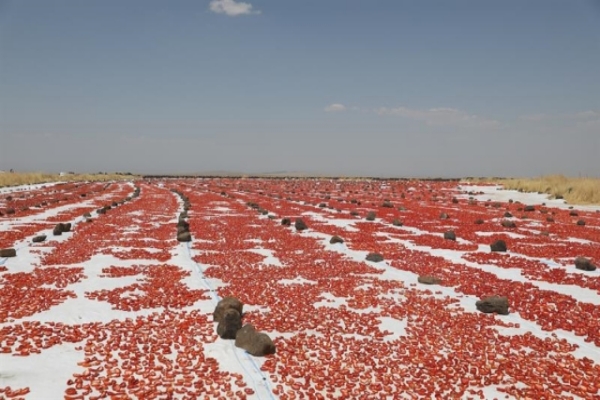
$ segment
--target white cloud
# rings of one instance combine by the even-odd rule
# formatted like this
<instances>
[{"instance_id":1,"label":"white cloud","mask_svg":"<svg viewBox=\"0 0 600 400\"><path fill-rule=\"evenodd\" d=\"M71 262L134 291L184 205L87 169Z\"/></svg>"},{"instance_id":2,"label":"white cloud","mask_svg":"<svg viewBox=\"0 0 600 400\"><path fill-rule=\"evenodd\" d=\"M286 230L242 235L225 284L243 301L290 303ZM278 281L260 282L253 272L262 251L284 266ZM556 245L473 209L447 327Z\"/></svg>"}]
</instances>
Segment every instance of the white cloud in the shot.
<instances>
[{"instance_id":1,"label":"white cloud","mask_svg":"<svg viewBox=\"0 0 600 400\"><path fill-rule=\"evenodd\" d=\"M539 113L541 114L535 114L525 115L519 116L518 120L531 121L537 122L548 119L551 117L547 114Z\"/></svg>"},{"instance_id":2,"label":"white cloud","mask_svg":"<svg viewBox=\"0 0 600 400\"><path fill-rule=\"evenodd\" d=\"M587 110L587 111L568 113L547 114L543 113L537 114L532 114L519 116L519 120L535 122L546 121L551 120L555 121L560 120L592 120L600 118L600 111Z\"/></svg>"},{"instance_id":3,"label":"white cloud","mask_svg":"<svg viewBox=\"0 0 600 400\"><path fill-rule=\"evenodd\" d=\"M329 112L338 112L345 111L346 109L346 107L342 104L337 103L333 103L325 107L324 111Z\"/></svg>"},{"instance_id":4,"label":"white cloud","mask_svg":"<svg viewBox=\"0 0 600 400\"><path fill-rule=\"evenodd\" d=\"M212 0L209 5L210 11L221 14L225 14L229 16L234 16L254 14L260 14L260 11L254 10L252 4L239 1L231 0Z\"/></svg>"},{"instance_id":5,"label":"white cloud","mask_svg":"<svg viewBox=\"0 0 600 400\"><path fill-rule=\"evenodd\" d=\"M480 116L469 114L458 109L450 108L411 109L406 107L389 108L383 107L376 110L376 113L381 116L391 115L392 116L399 116L424 122L428 125L433 126L454 126L467 127L490 128L494 128L500 125L498 121L485 118Z\"/></svg>"},{"instance_id":6,"label":"white cloud","mask_svg":"<svg viewBox=\"0 0 600 400\"><path fill-rule=\"evenodd\" d=\"M600 112L588 110L588 111L579 112L572 115L574 117L572 118L581 119L588 119L599 118L600 116Z\"/></svg>"}]
</instances>

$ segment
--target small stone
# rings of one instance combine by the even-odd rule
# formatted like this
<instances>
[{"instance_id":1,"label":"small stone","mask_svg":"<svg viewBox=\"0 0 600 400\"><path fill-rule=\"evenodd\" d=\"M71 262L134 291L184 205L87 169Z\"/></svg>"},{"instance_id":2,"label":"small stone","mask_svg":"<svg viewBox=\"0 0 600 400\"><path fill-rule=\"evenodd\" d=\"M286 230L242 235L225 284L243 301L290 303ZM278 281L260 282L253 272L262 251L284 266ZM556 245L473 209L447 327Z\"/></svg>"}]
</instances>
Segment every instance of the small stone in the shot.
<instances>
[{"instance_id":1,"label":"small stone","mask_svg":"<svg viewBox=\"0 0 600 400\"><path fill-rule=\"evenodd\" d=\"M366 260L368 261L375 262L380 262L384 260L383 256L381 254L377 253L370 253L366 256Z\"/></svg>"},{"instance_id":2,"label":"small stone","mask_svg":"<svg viewBox=\"0 0 600 400\"><path fill-rule=\"evenodd\" d=\"M480 311L486 313L495 313L503 315L509 315L508 308L509 306L507 297L499 296L491 296L476 302L476 308Z\"/></svg>"},{"instance_id":3,"label":"small stone","mask_svg":"<svg viewBox=\"0 0 600 400\"><path fill-rule=\"evenodd\" d=\"M344 240L339 236L338 235L334 235L330 240L330 244L343 243L344 243Z\"/></svg>"},{"instance_id":4,"label":"small stone","mask_svg":"<svg viewBox=\"0 0 600 400\"><path fill-rule=\"evenodd\" d=\"M580 270L587 271L592 271L596 270L597 267L592 263L592 261L584 257L577 257L575 260L575 267Z\"/></svg>"},{"instance_id":5,"label":"small stone","mask_svg":"<svg viewBox=\"0 0 600 400\"><path fill-rule=\"evenodd\" d=\"M1 249L0 252L0 258L5 258L16 257L16 250L13 248L8 248L4 249Z\"/></svg>"},{"instance_id":6,"label":"small stone","mask_svg":"<svg viewBox=\"0 0 600 400\"><path fill-rule=\"evenodd\" d=\"M307 224L306 224L302 218L297 218L295 221L295 227L297 231L302 231L308 228Z\"/></svg>"},{"instance_id":7,"label":"small stone","mask_svg":"<svg viewBox=\"0 0 600 400\"><path fill-rule=\"evenodd\" d=\"M422 284L433 285L439 284L442 282L441 279L438 278L433 276L427 276L419 276L418 278L418 282Z\"/></svg>"},{"instance_id":8,"label":"small stone","mask_svg":"<svg viewBox=\"0 0 600 400\"><path fill-rule=\"evenodd\" d=\"M46 235L38 235L40 236L35 236L32 240L33 243L39 243L45 241L47 237Z\"/></svg>"},{"instance_id":9,"label":"small stone","mask_svg":"<svg viewBox=\"0 0 600 400\"><path fill-rule=\"evenodd\" d=\"M507 250L507 246L505 241L503 240L495 240L490 246L492 252L506 252Z\"/></svg>"},{"instance_id":10,"label":"small stone","mask_svg":"<svg viewBox=\"0 0 600 400\"><path fill-rule=\"evenodd\" d=\"M235 346L243 349L250 354L254 356L263 356L276 353L276 349L273 342L267 334L258 332L255 329L252 324L247 324L237 331L235 339Z\"/></svg>"},{"instance_id":11,"label":"small stone","mask_svg":"<svg viewBox=\"0 0 600 400\"><path fill-rule=\"evenodd\" d=\"M456 241L456 236L455 232L451 230L452 231L446 231L444 234L444 239L454 241Z\"/></svg>"}]
</instances>

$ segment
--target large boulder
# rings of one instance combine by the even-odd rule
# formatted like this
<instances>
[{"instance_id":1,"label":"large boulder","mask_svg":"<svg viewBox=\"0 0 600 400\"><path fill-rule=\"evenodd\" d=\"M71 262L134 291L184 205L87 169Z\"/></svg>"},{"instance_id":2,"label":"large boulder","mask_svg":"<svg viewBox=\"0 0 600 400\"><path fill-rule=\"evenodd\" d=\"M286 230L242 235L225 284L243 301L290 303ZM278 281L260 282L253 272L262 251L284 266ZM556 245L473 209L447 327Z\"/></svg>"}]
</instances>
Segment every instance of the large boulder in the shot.
<instances>
[{"instance_id":1,"label":"large boulder","mask_svg":"<svg viewBox=\"0 0 600 400\"><path fill-rule=\"evenodd\" d=\"M274 354L276 350L273 342L267 334L256 331L252 324L247 324L237 331L235 342L236 347L242 348L250 354L254 356L264 356L270 354Z\"/></svg>"},{"instance_id":2,"label":"large boulder","mask_svg":"<svg viewBox=\"0 0 600 400\"><path fill-rule=\"evenodd\" d=\"M419 276L418 278L418 282L422 284L432 285L439 284L442 282L441 279L438 278L433 276L425 275L427 276Z\"/></svg>"},{"instance_id":3,"label":"large boulder","mask_svg":"<svg viewBox=\"0 0 600 400\"><path fill-rule=\"evenodd\" d=\"M592 261L584 257L577 257L575 260L575 267L580 270L587 271L592 271L596 270L597 267L592 263Z\"/></svg>"},{"instance_id":4,"label":"large boulder","mask_svg":"<svg viewBox=\"0 0 600 400\"><path fill-rule=\"evenodd\" d=\"M235 297L228 296L219 301L213 313L213 318L215 322L220 322L225 313L229 309L236 309L241 316L243 312L243 303Z\"/></svg>"},{"instance_id":5,"label":"large boulder","mask_svg":"<svg viewBox=\"0 0 600 400\"><path fill-rule=\"evenodd\" d=\"M374 221L376 217L376 213L373 211L369 211L366 216L366 220L369 221Z\"/></svg>"},{"instance_id":6,"label":"large boulder","mask_svg":"<svg viewBox=\"0 0 600 400\"><path fill-rule=\"evenodd\" d=\"M507 246L505 241L503 240L495 240L490 246L491 251L494 252L506 252L507 250Z\"/></svg>"},{"instance_id":7,"label":"large boulder","mask_svg":"<svg viewBox=\"0 0 600 400\"><path fill-rule=\"evenodd\" d=\"M0 249L0 258L3 258L16 257L16 250L13 248L7 248L5 249Z\"/></svg>"},{"instance_id":8,"label":"large boulder","mask_svg":"<svg viewBox=\"0 0 600 400\"><path fill-rule=\"evenodd\" d=\"M507 297L501 296L490 296L476 302L476 308L480 311L484 313L495 313L503 315L509 315L508 308L509 306Z\"/></svg>"},{"instance_id":9,"label":"large boulder","mask_svg":"<svg viewBox=\"0 0 600 400\"><path fill-rule=\"evenodd\" d=\"M367 253L366 259L367 261L376 262L380 262L384 260L384 258L381 254L377 253L369 253L368 255Z\"/></svg>"},{"instance_id":10,"label":"large boulder","mask_svg":"<svg viewBox=\"0 0 600 400\"><path fill-rule=\"evenodd\" d=\"M241 329L242 325L241 319L241 315L236 309L230 308L225 311L217 326L217 334L223 339L235 339L237 332Z\"/></svg>"},{"instance_id":11,"label":"large boulder","mask_svg":"<svg viewBox=\"0 0 600 400\"><path fill-rule=\"evenodd\" d=\"M302 218L297 218L295 221L295 227L297 231L301 231L307 229L308 227L307 225Z\"/></svg>"},{"instance_id":12,"label":"large boulder","mask_svg":"<svg viewBox=\"0 0 600 400\"><path fill-rule=\"evenodd\" d=\"M289 218L283 218L281 221L281 225L286 226L291 226L291 219Z\"/></svg>"}]
</instances>

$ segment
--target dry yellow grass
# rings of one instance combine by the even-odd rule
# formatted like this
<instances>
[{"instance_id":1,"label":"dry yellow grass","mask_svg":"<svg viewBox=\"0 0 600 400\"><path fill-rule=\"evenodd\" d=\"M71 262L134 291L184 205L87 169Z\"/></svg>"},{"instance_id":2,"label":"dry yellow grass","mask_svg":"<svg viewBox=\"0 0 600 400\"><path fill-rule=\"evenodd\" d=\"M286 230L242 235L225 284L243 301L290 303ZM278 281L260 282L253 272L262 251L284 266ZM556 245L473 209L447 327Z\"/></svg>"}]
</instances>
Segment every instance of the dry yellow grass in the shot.
<instances>
[{"instance_id":1,"label":"dry yellow grass","mask_svg":"<svg viewBox=\"0 0 600 400\"><path fill-rule=\"evenodd\" d=\"M548 194L551 198L562 197L570 204L600 204L600 178L574 178L561 175L550 175L537 178L524 178L498 179L493 180L493 182L501 184L507 189L520 190L527 192L538 192Z\"/></svg>"},{"instance_id":2,"label":"dry yellow grass","mask_svg":"<svg viewBox=\"0 0 600 400\"><path fill-rule=\"evenodd\" d=\"M136 177L131 175L111 174L68 174L61 176L58 174L44 173L40 172L30 173L13 173L8 172L4 173L0 173L0 187L13 186L32 184L55 182L76 181L108 181L128 179L135 179Z\"/></svg>"}]
</instances>

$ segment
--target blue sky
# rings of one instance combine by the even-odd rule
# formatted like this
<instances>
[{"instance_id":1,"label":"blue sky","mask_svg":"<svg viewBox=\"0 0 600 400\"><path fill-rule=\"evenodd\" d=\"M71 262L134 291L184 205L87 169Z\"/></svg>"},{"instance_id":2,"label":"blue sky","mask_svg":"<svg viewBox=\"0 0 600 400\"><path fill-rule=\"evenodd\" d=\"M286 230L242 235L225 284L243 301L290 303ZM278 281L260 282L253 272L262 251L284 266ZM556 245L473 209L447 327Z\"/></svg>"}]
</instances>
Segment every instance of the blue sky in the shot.
<instances>
[{"instance_id":1,"label":"blue sky","mask_svg":"<svg viewBox=\"0 0 600 400\"><path fill-rule=\"evenodd\" d=\"M263 172L298 171L313 173L402 176L528 176L553 173L600 176L600 1L440 1L312 0L116 1L0 0L0 169L157 172L178 173L217 171Z\"/></svg>"}]
</instances>

